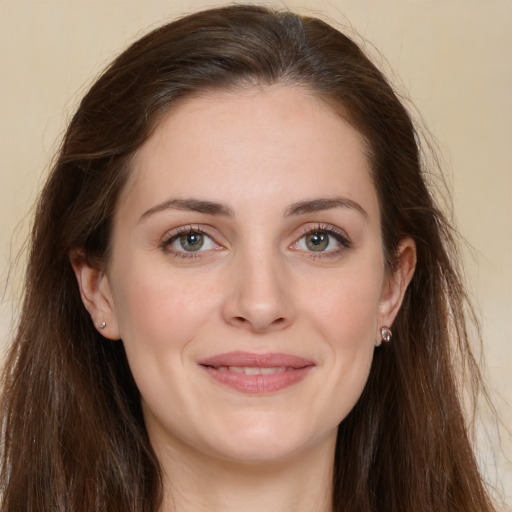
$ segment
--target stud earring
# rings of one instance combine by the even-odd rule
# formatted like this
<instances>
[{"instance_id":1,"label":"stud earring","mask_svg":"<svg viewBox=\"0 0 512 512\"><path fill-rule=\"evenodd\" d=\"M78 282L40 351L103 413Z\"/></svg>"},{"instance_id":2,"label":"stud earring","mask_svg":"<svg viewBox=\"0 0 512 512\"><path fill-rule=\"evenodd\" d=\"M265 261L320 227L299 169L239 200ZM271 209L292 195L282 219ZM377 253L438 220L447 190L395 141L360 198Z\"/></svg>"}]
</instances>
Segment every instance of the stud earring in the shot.
<instances>
[{"instance_id":1,"label":"stud earring","mask_svg":"<svg viewBox=\"0 0 512 512\"><path fill-rule=\"evenodd\" d=\"M381 336L381 340L385 342L390 342L390 341L392 337L392 332L389 327L385 326L383 326L380 330Z\"/></svg>"},{"instance_id":2,"label":"stud earring","mask_svg":"<svg viewBox=\"0 0 512 512\"><path fill-rule=\"evenodd\" d=\"M99 325L99 329L102 330L106 327L106 322L104 321Z\"/></svg>"}]
</instances>

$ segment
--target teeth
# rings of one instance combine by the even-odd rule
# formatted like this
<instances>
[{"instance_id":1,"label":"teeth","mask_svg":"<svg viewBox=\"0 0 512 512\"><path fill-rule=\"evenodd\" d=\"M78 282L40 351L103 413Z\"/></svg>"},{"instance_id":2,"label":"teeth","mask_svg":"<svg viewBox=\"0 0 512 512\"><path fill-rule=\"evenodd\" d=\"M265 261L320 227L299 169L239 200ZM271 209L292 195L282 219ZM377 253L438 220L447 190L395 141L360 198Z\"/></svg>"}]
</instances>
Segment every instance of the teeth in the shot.
<instances>
[{"instance_id":1,"label":"teeth","mask_svg":"<svg viewBox=\"0 0 512 512\"><path fill-rule=\"evenodd\" d=\"M248 375L268 375L276 373L280 373L286 371L286 367L262 367L264 368L256 367L244 367L230 366L228 367L216 367L220 371L224 371L228 370L232 372L237 373Z\"/></svg>"},{"instance_id":2,"label":"teeth","mask_svg":"<svg viewBox=\"0 0 512 512\"><path fill-rule=\"evenodd\" d=\"M274 368L259 368L261 374L266 375L276 373L281 373L287 370L283 367L276 367Z\"/></svg>"},{"instance_id":3,"label":"teeth","mask_svg":"<svg viewBox=\"0 0 512 512\"><path fill-rule=\"evenodd\" d=\"M245 373L245 368L243 367L239 367L232 366L228 367L228 370L235 373Z\"/></svg>"},{"instance_id":4,"label":"teeth","mask_svg":"<svg viewBox=\"0 0 512 512\"><path fill-rule=\"evenodd\" d=\"M260 374L260 368L256 367L246 367L242 369L245 374L248 375L256 375Z\"/></svg>"}]
</instances>

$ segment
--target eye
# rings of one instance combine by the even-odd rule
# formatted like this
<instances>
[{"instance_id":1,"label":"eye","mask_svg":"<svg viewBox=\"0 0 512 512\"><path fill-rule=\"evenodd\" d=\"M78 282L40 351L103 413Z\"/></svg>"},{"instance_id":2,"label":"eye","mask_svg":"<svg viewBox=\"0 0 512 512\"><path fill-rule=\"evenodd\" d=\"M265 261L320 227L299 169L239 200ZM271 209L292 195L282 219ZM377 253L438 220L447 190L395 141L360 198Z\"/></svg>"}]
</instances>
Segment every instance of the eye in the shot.
<instances>
[{"instance_id":1,"label":"eye","mask_svg":"<svg viewBox=\"0 0 512 512\"><path fill-rule=\"evenodd\" d=\"M179 248L188 251L197 251L201 249L204 245L206 240L208 241L206 236L201 233L193 232L189 233L181 236L173 242L172 246L176 249Z\"/></svg>"},{"instance_id":2,"label":"eye","mask_svg":"<svg viewBox=\"0 0 512 512\"><path fill-rule=\"evenodd\" d=\"M333 228L321 227L320 226L308 230L291 248L308 252L327 253L330 255L336 255L351 246L351 245L347 237Z\"/></svg>"},{"instance_id":3,"label":"eye","mask_svg":"<svg viewBox=\"0 0 512 512\"><path fill-rule=\"evenodd\" d=\"M331 244L331 240L328 234L324 232L313 232L303 237L304 242L307 249L314 251L323 251L328 249Z\"/></svg>"},{"instance_id":4,"label":"eye","mask_svg":"<svg viewBox=\"0 0 512 512\"><path fill-rule=\"evenodd\" d=\"M177 232L173 233L166 239L162 245L165 250L169 252L184 256L188 253L201 252L221 248L208 234L201 230L190 227L188 228L181 229Z\"/></svg>"}]
</instances>

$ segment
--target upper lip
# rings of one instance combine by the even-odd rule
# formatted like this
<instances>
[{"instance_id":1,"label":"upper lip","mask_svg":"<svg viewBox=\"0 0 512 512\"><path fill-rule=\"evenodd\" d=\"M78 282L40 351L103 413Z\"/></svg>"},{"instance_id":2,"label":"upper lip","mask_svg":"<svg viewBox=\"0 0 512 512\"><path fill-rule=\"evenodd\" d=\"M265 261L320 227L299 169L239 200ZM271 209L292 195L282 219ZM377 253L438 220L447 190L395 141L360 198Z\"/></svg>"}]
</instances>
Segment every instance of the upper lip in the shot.
<instances>
[{"instance_id":1,"label":"upper lip","mask_svg":"<svg viewBox=\"0 0 512 512\"><path fill-rule=\"evenodd\" d=\"M225 366L270 368L275 367L302 368L315 365L313 361L293 355L282 353L261 353L263 354L237 351L215 355L198 361L198 364L205 366L218 367Z\"/></svg>"}]
</instances>

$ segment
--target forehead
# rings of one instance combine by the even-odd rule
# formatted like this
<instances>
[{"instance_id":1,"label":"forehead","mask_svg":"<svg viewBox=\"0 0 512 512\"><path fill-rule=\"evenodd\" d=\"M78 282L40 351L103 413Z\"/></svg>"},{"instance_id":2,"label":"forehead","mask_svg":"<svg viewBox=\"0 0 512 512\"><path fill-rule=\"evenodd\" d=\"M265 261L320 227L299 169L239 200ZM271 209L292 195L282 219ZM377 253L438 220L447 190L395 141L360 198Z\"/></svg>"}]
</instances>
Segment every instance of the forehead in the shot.
<instances>
[{"instance_id":1,"label":"forehead","mask_svg":"<svg viewBox=\"0 0 512 512\"><path fill-rule=\"evenodd\" d=\"M375 202L376 198L369 167L364 137L326 103L307 90L286 86L246 89L234 92L216 92L187 99L162 118L151 136L133 157L131 177L123 195L131 205L145 208L172 195L212 198L227 201L243 200L247 205L270 196L282 201L334 195L357 196L366 202Z\"/></svg>"}]
</instances>

